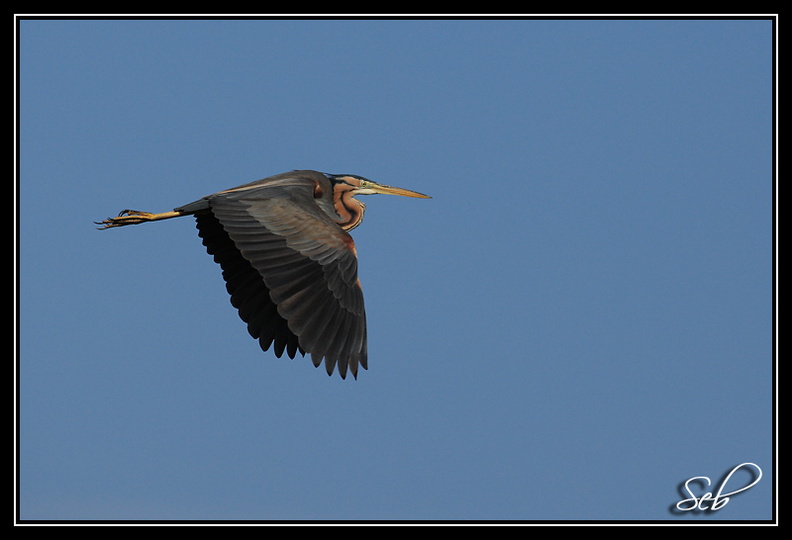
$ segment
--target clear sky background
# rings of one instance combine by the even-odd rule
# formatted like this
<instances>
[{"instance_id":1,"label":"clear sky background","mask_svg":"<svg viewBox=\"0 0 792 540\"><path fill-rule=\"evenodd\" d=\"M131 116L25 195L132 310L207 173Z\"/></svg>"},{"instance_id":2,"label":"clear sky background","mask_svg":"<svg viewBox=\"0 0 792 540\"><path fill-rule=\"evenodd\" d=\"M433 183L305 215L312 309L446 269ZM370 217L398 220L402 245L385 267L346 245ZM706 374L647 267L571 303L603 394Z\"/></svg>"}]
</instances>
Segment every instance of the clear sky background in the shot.
<instances>
[{"instance_id":1,"label":"clear sky background","mask_svg":"<svg viewBox=\"0 0 792 540\"><path fill-rule=\"evenodd\" d=\"M773 25L767 20L21 20L19 27L19 517L28 520L765 520L773 518L772 169ZM304 168L351 174L429 194L433 200L369 195L365 222L354 232L368 316L369 370L345 381L313 366L308 358L280 359L261 351L230 304L218 265L207 255L190 218L99 232L92 223L127 208L163 212L211 193L284 171ZM746 461L761 467L762 479L718 511L674 513L685 479L706 475L715 483ZM730 478L725 493L747 485L753 478L744 468Z\"/></svg>"}]
</instances>

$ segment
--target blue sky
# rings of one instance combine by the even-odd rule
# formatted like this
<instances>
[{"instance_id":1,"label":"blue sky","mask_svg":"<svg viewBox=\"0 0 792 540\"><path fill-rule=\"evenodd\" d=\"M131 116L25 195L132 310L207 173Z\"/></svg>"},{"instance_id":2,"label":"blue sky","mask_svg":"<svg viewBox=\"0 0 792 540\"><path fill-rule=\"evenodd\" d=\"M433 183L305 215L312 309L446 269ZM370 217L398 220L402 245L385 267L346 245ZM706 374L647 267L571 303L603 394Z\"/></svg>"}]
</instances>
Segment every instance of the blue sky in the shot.
<instances>
[{"instance_id":1,"label":"blue sky","mask_svg":"<svg viewBox=\"0 0 792 540\"><path fill-rule=\"evenodd\" d=\"M767 520L773 518L773 29L771 20L22 20L19 25L18 339L19 517L24 520L650 520ZM305 168L356 175L429 194L432 200L369 195L365 223L354 231L368 318L369 366L356 380L329 377L306 358L280 359L261 351L230 304L218 267L205 252L191 217L101 232L92 223L126 208L163 212L207 194L288 170ZM764 476L717 511L673 512L686 479L707 475L714 484L743 462L758 464ZM746 485L753 479L744 466L729 479L724 494ZM701 481L691 484L698 496L708 491Z\"/></svg>"}]
</instances>

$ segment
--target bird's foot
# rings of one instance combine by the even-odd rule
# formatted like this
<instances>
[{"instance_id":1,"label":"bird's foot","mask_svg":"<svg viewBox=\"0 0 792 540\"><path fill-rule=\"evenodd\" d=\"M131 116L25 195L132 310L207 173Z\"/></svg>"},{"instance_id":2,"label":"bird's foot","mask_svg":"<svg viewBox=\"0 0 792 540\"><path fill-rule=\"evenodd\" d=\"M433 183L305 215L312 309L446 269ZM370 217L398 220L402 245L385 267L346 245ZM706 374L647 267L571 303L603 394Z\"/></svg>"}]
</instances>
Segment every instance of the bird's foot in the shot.
<instances>
[{"instance_id":1,"label":"bird's foot","mask_svg":"<svg viewBox=\"0 0 792 540\"><path fill-rule=\"evenodd\" d=\"M115 227L140 223L153 220L155 215L151 213L127 209L122 211L115 217L108 218L100 222L94 222L95 224L103 226L98 228L100 230Z\"/></svg>"}]
</instances>

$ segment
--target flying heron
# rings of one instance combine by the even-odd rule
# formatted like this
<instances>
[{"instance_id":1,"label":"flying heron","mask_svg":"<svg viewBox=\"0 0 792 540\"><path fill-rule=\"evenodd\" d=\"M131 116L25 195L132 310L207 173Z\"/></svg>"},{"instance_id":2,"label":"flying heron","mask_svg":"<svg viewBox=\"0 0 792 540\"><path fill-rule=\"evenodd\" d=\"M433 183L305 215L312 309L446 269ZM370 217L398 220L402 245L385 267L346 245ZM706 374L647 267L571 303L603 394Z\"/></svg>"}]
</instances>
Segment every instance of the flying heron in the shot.
<instances>
[{"instance_id":1,"label":"flying heron","mask_svg":"<svg viewBox=\"0 0 792 540\"><path fill-rule=\"evenodd\" d=\"M353 198L360 194L389 194L420 198L431 198L420 193L376 183L357 175L339 175L303 170L280 174L212 194L168 212L158 213L124 210L117 216L96 223L104 229L194 215L199 233L208 252L220 266L232 304L264 351L274 344L274 353L279 359L285 350L290 358L308 353L317 368L324 358L327 374L332 375L335 365L343 379L348 369L356 379L359 365L367 370L367 335L363 295L357 273L357 251L349 232L362 222L366 205Z\"/></svg>"}]
</instances>

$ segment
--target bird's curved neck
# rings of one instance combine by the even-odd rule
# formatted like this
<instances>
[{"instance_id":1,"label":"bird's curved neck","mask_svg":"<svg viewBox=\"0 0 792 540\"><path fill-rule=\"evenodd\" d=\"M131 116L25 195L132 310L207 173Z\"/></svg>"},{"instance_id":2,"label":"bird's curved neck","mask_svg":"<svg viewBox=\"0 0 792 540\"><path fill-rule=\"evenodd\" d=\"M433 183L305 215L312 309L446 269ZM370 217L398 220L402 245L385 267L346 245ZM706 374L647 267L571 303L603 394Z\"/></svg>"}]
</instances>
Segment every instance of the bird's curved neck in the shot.
<instances>
[{"instance_id":1,"label":"bird's curved neck","mask_svg":"<svg viewBox=\"0 0 792 540\"><path fill-rule=\"evenodd\" d=\"M363 219L365 211L365 205L361 202L353 198L354 192L338 190L334 194L334 206L336 211L340 218L338 223L344 230L348 231L353 229L361 223Z\"/></svg>"}]
</instances>

